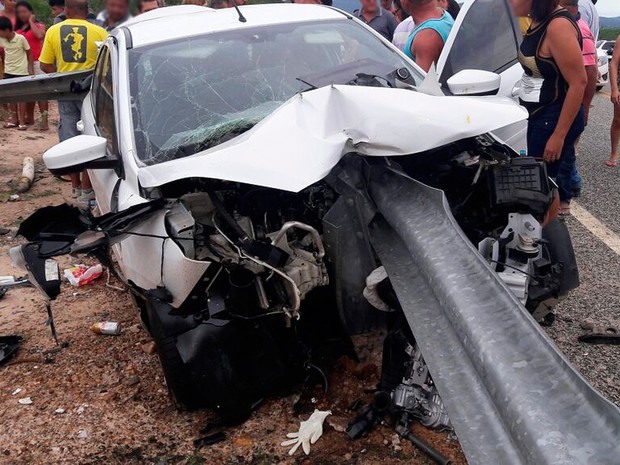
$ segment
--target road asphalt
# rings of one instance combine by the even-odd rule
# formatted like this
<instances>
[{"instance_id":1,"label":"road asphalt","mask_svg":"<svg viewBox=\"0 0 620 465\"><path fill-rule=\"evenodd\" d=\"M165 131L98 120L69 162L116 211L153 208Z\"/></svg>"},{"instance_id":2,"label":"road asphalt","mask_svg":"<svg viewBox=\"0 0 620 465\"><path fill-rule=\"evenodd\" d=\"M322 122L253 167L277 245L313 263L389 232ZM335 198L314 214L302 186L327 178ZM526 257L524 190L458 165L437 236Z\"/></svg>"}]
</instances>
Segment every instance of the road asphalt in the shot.
<instances>
[{"instance_id":1,"label":"road asphalt","mask_svg":"<svg viewBox=\"0 0 620 465\"><path fill-rule=\"evenodd\" d=\"M557 322L546 331L571 361L591 384L620 407L620 371L617 364L620 359L620 345L597 345L578 342L577 337L586 332L580 326L584 320L591 319L598 323L620 321L620 257L614 244L620 243L620 167L610 168L603 163L608 159L610 148L609 129L613 112L608 87L595 96L588 126L582 137L578 153L578 168L583 178L583 189L581 197L576 200L581 210L585 210L587 215L576 215L566 220L572 237L580 270L581 286L557 307ZM593 222L598 223L598 227L592 227ZM602 228L607 233L601 233Z\"/></svg>"}]
</instances>

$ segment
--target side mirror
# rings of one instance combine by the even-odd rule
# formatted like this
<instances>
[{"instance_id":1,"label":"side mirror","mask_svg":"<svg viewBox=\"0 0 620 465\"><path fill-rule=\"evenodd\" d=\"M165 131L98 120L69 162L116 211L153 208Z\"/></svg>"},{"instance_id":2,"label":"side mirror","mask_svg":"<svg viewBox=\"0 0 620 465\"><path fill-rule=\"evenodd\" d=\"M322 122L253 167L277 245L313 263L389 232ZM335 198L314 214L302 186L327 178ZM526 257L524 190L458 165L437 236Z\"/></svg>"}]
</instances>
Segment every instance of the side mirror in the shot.
<instances>
[{"instance_id":1,"label":"side mirror","mask_svg":"<svg viewBox=\"0 0 620 465\"><path fill-rule=\"evenodd\" d=\"M479 70L462 70L447 80L447 84L450 91L453 95L484 96L497 94L500 88L501 82L501 76L495 73Z\"/></svg>"},{"instance_id":2,"label":"side mirror","mask_svg":"<svg viewBox=\"0 0 620 465\"><path fill-rule=\"evenodd\" d=\"M43 159L50 172L55 175L63 175L71 173L79 172L86 168L110 168L115 166L118 160L114 159L107 159L106 154L107 139L101 137L88 135L79 135L60 143L46 151L43 156ZM102 164L106 166L98 166Z\"/></svg>"}]
</instances>

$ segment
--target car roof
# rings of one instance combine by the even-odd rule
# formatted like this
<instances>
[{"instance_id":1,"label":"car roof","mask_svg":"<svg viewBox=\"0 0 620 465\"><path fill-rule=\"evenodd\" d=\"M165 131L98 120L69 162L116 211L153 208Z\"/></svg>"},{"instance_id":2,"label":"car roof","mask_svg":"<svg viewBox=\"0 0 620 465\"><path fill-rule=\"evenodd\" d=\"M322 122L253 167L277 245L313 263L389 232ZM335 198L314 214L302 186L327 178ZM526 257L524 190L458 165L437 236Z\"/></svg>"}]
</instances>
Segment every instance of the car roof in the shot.
<instances>
[{"instance_id":1,"label":"car roof","mask_svg":"<svg viewBox=\"0 0 620 465\"><path fill-rule=\"evenodd\" d=\"M225 31L271 25L323 20L343 19L349 15L336 9L319 5L299 4L263 4L261 5L246 5L239 7L247 22L241 22L235 8L228 8L219 10L193 5L183 5L166 7L153 10L131 19L116 30L117 35L122 27L130 31L133 48L211 32Z\"/></svg>"}]
</instances>

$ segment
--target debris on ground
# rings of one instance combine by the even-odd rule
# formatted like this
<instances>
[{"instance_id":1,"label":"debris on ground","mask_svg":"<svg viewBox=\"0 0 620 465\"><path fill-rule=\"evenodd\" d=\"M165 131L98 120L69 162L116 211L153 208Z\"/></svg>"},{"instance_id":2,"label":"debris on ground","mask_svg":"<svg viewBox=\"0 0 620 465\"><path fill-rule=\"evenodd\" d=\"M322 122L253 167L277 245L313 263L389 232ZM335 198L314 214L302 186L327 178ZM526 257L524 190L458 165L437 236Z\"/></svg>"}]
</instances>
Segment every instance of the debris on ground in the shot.
<instances>
[{"instance_id":1,"label":"debris on ground","mask_svg":"<svg viewBox=\"0 0 620 465\"><path fill-rule=\"evenodd\" d=\"M194 447L199 448L206 446L210 446L216 444L225 440L226 438L226 434L220 431L198 439L194 441Z\"/></svg>"},{"instance_id":2,"label":"debris on ground","mask_svg":"<svg viewBox=\"0 0 620 465\"><path fill-rule=\"evenodd\" d=\"M588 318L581 323L581 328L589 332L578 337L578 341L582 342L596 344L620 345L620 320L613 320L598 322Z\"/></svg>"},{"instance_id":3,"label":"debris on ground","mask_svg":"<svg viewBox=\"0 0 620 465\"><path fill-rule=\"evenodd\" d=\"M301 446L305 454L309 456L311 443L312 445L316 443L323 433L323 423L327 416L331 415L332 411L322 411L315 409L313 413L307 420L300 423L299 431L287 434L287 438L293 438L281 443L283 447L293 446L288 453L290 456L294 455L298 448Z\"/></svg>"},{"instance_id":4,"label":"debris on ground","mask_svg":"<svg viewBox=\"0 0 620 465\"><path fill-rule=\"evenodd\" d=\"M0 336L0 365L4 363L10 359L17 351L22 340L20 336L13 335L11 336Z\"/></svg>"},{"instance_id":5,"label":"debris on ground","mask_svg":"<svg viewBox=\"0 0 620 465\"><path fill-rule=\"evenodd\" d=\"M95 334L104 335L121 335L121 324L117 322L105 321L103 322L99 322L92 325L91 329Z\"/></svg>"},{"instance_id":6,"label":"debris on ground","mask_svg":"<svg viewBox=\"0 0 620 465\"><path fill-rule=\"evenodd\" d=\"M87 285L101 276L103 272L103 267L99 264L93 266L89 266L82 264L78 264L64 270L64 276L70 283L72 285L76 287Z\"/></svg>"},{"instance_id":7,"label":"debris on ground","mask_svg":"<svg viewBox=\"0 0 620 465\"><path fill-rule=\"evenodd\" d=\"M31 397L26 397L18 400L18 403L22 405L29 405L33 403Z\"/></svg>"},{"instance_id":8,"label":"debris on ground","mask_svg":"<svg viewBox=\"0 0 620 465\"><path fill-rule=\"evenodd\" d=\"M141 350L146 353L150 355L155 354L156 350L156 346L155 342L151 341L148 342L140 345Z\"/></svg>"},{"instance_id":9,"label":"debris on ground","mask_svg":"<svg viewBox=\"0 0 620 465\"><path fill-rule=\"evenodd\" d=\"M34 166L34 161L32 157L25 157L23 160L23 164L22 173L17 186L17 192L22 193L27 192L33 184L35 171Z\"/></svg>"},{"instance_id":10,"label":"debris on ground","mask_svg":"<svg viewBox=\"0 0 620 465\"><path fill-rule=\"evenodd\" d=\"M11 395L14 396L20 393L23 390L20 388L18 388L14 390Z\"/></svg>"}]
</instances>

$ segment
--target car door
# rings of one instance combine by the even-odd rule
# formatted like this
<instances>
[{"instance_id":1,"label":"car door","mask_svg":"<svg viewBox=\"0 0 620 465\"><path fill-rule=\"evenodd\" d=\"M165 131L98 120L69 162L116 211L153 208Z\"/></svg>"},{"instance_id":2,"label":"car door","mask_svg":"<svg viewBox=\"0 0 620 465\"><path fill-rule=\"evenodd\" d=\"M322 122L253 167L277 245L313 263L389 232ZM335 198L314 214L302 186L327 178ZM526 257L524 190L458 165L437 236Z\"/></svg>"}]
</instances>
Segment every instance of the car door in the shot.
<instances>
[{"instance_id":1,"label":"car door","mask_svg":"<svg viewBox=\"0 0 620 465\"><path fill-rule=\"evenodd\" d=\"M502 77L498 96L510 98L518 104L518 99L512 94L524 71L518 61L518 51L522 39L518 21L512 14L511 8L508 0L467 0L463 5L437 63L437 73L444 92L449 93L447 80L460 71L467 69L482 70L497 73ZM518 152L526 150L527 120L494 131L494 135L502 140Z\"/></svg>"},{"instance_id":2,"label":"car door","mask_svg":"<svg viewBox=\"0 0 620 465\"><path fill-rule=\"evenodd\" d=\"M119 148L117 129L117 112L114 97L116 91L115 72L117 68L117 55L113 40L107 40L101 48L93 76L90 98L85 99L84 104L88 106L83 113L85 130L86 134L95 134L107 140L107 156L121 159ZM106 169L88 170L95 192L98 206L102 214L118 211L116 198L123 175L122 164L116 169Z\"/></svg>"},{"instance_id":3,"label":"car door","mask_svg":"<svg viewBox=\"0 0 620 465\"><path fill-rule=\"evenodd\" d=\"M517 19L512 14L508 0L469 0L464 3L437 63L437 71L443 87L447 90L447 79L465 69L485 70L499 74L502 79L499 95L513 98L512 93L514 87L524 73L517 59L519 48L522 39Z\"/></svg>"}]
</instances>

